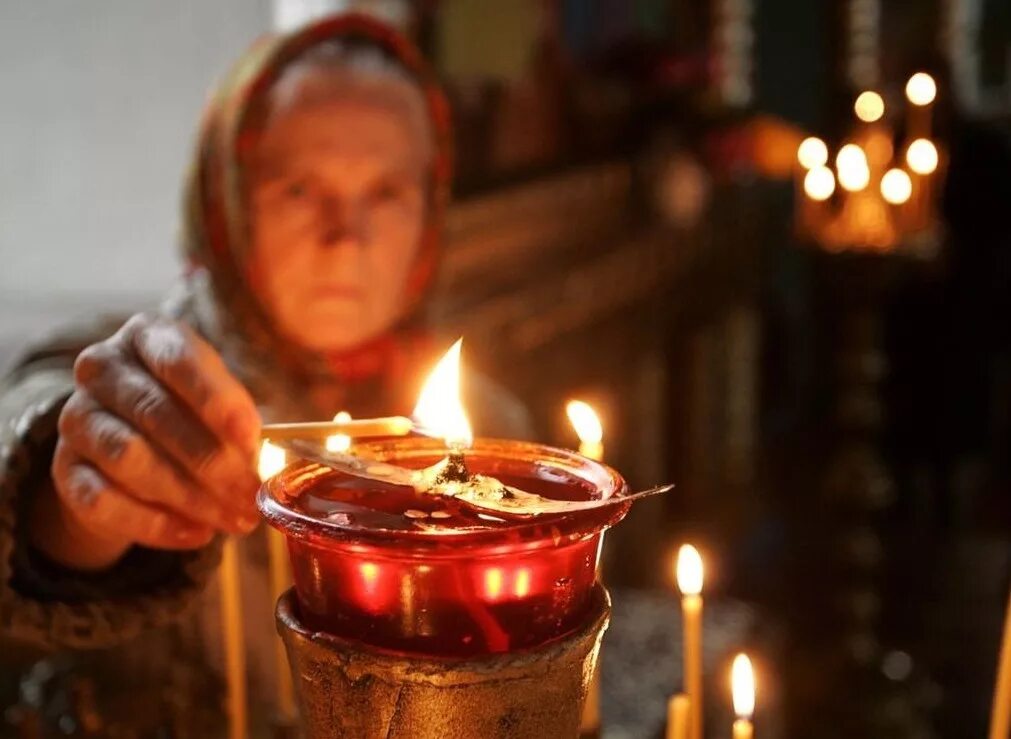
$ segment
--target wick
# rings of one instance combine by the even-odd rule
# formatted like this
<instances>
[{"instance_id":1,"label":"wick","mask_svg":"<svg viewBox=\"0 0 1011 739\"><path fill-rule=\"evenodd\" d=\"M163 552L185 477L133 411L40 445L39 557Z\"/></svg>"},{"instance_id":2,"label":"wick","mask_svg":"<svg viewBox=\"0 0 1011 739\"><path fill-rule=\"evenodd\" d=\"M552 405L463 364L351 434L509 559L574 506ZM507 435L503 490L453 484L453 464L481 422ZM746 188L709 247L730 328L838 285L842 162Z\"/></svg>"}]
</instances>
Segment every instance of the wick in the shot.
<instances>
[{"instance_id":1,"label":"wick","mask_svg":"<svg viewBox=\"0 0 1011 739\"><path fill-rule=\"evenodd\" d=\"M446 464L440 472L436 480L437 483L455 482L460 483L466 483L471 480L471 476L464 459L463 447L459 445L454 444L450 446L450 451L446 459Z\"/></svg>"}]
</instances>

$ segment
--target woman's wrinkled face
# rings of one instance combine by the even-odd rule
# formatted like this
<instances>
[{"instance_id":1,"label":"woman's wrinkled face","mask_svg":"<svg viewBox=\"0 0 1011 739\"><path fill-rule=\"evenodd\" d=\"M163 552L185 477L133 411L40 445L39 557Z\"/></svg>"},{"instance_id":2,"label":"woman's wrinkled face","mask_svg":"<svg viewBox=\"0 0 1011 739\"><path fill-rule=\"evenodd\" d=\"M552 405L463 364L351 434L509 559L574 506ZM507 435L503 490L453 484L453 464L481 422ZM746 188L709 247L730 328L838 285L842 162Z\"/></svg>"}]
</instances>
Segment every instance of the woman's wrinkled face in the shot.
<instances>
[{"instance_id":1,"label":"woman's wrinkled face","mask_svg":"<svg viewBox=\"0 0 1011 739\"><path fill-rule=\"evenodd\" d=\"M347 351L379 335L396 323L404 308L406 283L419 246L425 218L430 144L426 129L385 101L360 94L294 105L272 117L259 139L248 169L252 242L251 275L261 300L279 330L300 345L318 351ZM393 90L385 95L418 93Z\"/></svg>"}]
</instances>

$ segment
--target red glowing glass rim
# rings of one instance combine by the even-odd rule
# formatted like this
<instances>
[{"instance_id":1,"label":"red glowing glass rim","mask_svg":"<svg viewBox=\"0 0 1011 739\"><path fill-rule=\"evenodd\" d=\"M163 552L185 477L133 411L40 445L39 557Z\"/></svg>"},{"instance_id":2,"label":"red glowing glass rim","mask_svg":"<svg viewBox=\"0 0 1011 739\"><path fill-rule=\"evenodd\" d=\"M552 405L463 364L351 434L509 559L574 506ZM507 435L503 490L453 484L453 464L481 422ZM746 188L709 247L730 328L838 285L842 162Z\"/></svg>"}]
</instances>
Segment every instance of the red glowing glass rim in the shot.
<instances>
[{"instance_id":1,"label":"red glowing glass rim","mask_svg":"<svg viewBox=\"0 0 1011 739\"><path fill-rule=\"evenodd\" d=\"M346 548L356 542L369 545L386 543L405 545L425 550L428 557L440 548L454 549L461 544L493 546L500 538L507 549L514 550L517 536L535 546L539 543L551 545L560 539L581 538L616 524L628 512L631 502L560 514L546 514L488 529L435 531L420 529L390 529L348 524L312 516L287 505L328 475L340 473L317 463L297 461L263 483L257 497L258 506L268 523L290 537L322 543L328 540ZM599 499L619 498L628 492L627 484L618 472L606 465L572 451L524 441L478 438L465 453L465 459L481 472L492 474L481 462L511 465L518 471L524 464L531 473L541 466L562 470L587 484ZM356 456L418 468L435 464L450 452L443 442L424 437L406 437L397 439L355 443ZM512 537L512 544L506 546L505 535Z\"/></svg>"}]
</instances>

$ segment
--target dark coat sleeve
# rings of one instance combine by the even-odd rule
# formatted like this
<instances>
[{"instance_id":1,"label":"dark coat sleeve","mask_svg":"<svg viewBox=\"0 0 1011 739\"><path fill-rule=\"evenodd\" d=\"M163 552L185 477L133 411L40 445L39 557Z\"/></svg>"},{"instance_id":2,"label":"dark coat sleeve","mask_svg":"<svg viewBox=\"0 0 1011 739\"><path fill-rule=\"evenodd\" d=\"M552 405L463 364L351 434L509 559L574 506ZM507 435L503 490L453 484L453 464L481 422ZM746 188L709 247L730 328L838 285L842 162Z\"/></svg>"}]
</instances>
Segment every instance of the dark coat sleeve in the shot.
<instances>
[{"instance_id":1,"label":"dark coat sleeve","mask_svg":"<svg viewBox=\"0 0 1011 739\"><path fill-rule=\"evenodd\" d=\"M60 410L73 390L72 364L80 349L114 330L115 326L69 335L33 352L0 382L0 636L47 648L92 648L112 645L133 638L146 629L157 627L177 618L192 603L215 568L218 556L217 546L193 552L169 552L135 547L109 569L96 573L82 573L60 567L35 550L28 541L26 519L33 495L48 484Z\"/></svg>"}]
</instances>

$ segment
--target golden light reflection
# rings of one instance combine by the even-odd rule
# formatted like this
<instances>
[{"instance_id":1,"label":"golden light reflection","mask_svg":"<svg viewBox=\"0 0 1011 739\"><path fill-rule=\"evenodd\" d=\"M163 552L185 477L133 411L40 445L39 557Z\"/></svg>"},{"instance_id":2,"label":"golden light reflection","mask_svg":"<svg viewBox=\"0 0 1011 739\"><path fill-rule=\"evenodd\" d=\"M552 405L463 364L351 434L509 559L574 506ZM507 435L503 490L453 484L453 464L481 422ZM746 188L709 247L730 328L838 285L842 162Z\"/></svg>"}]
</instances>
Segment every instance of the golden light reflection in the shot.
<instances>
[{"instance_id":1,"label":"golden light reflection","mask_svg":"<svg viewBox=\"0 0 1011 739\"><path fill-rule=\"evenodd\" d=\"M891 159L893 155L893 143L890 135L880 130L873 132L864 139L862 143L869 163L876 168L884 167Z\"/></svg>"},{"instance_id":2,"label":"golden light reflection","mask_svg":"<svg viewBox=\"0 0 1011 739\"><path fill-rule=\"evenodd\" d=\"M820 166L812 169L807 173L804 179L804 190L807 195L814 200L819 201L824 201L831 197L835 190L835 177L831 170L824 166Z\"/></svg>"},{"instance_id":3,"label":"golden light reflection","mask_svg":"<svg viewBox=\"0 0 1011 739\"><path fill-rule=\"evenodd\" d=\"M676 576L678 587L682 594L688 596L700 594L703 588L704 574L703 562L697 549L688 543L680 547L677 558L676 567Z\"/></svg>"},{"instance_id":4,"label":"golden light reflection","mask_svg":"<svg viewBox=\"0 0 1011 739\"><path fill-rule=\"evenodd\" d=\"M261 481L265 481L282 471L286 465L286 455L284 449L265 440L261 445L258 461L258 473Z\"/></svg>"},{"instance_id":5,"label":"golden light reflection","mask_svg":"<svg viewBox=\"0 0 1011 739\"><path fill-rule=\"evenodd\" d=\"M350 449L352 442L351 437L345 434L335 434L326 438L325 445L327 451L336 452L346 452ZM346 423L352 420L351 414L345 411L341 411L334 416L334 422L341 423Z\"/></svg>"},{"instance_id":6,"label":"golden light reflection","mask_svg":"<svg viewBox=\"0 0 1011 739\"><path fill-rule=\"evenodd\" d=\"M854 109L855 113L860 120L866 122L874 122L880 119L884 115L885 107L883 98L877 92L871 91L864 91L857 98L854 104Z\"/></svg>"},{"instance_id":7,"label":"golden light reflection","mask_svg":"<svg viewBox=\"0 0 1011 739\"><path fill-rule=\"evenodd\" d=\"M490 600L496 600L501 597L503 590L503 573L501 569L492 567L486 570L484 574L484 588L486 597Z\"/></svg>"},{"instance_id":8,"label":"golden light reflection","mask_svg":"<svg viewBox=\"0 0 1011 739\"><path fill-rule=\"evenodd\" d=\"M521 598L526 597L530 591L530 584L531 574L529 568L521 568L516 573L514 584L514 593L516 597Z\"/></svg>"},{"instance_id":9,"label":"golden light reflection","mask_svg":"<svg viewBox=\"0 0 1011 739\"><path fill-rule=\"evenodd\" d=\"M444 439L450 446L465 448L471 446L473 439L471 428L461 401L460 388L460 358L462 339L458 339L447 352L432 371L423 388L413 414L416 422L428 432Z\"/></svg>"},{"instance_id":10,"label":"golden light reflection","mask_svg":"<svg viewBox=\"0 0 1011 739\"><path fill-rule=\"evenodd\" d=\"M937 149L933 143L927 139L921 138L913 141L909 146L906 153L906 161L910 168L916 173L922 175L930 174L936 170L939 158Z\"/></svg>"},{"instance_id":11,"label":"golden light reflection","mask_svg":"<svg viewBox=\"0 0 1011 739\"><path fill-rule=\"evenodd\" d=\"M733 662L731 672L731 682L734 710L739 718L749 719L754 712L755 704L755 694L756 690L754 672L751 661L745 654L741 653L736 656Z\"/></svg>"},{"instance_id":12,"label":"golden light reflection","mask_svg":"<svg viewBox=\"0 0 1011 739\"><path fill-rule=\"evenodd\" d=\"M378 564L366 562L359 565L359 569L363 583L368 590L373 590L378 580L379 572Z\"/></svg>"},{"instance_id":13,"label":"golden light reflection","mask_svg":"<svg viewBox=\"0 0 1011 739\"><path fill-rule=\"evenodd\" d=\"M798 161L802 167L808 170L823 166L828 162L828 150L825 142L816 137L808 137L802 141L798 148L797 155Z\"/></svg>"}]
</instances>

